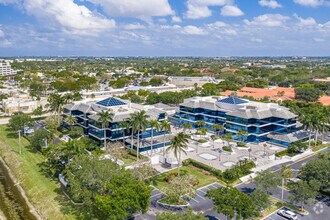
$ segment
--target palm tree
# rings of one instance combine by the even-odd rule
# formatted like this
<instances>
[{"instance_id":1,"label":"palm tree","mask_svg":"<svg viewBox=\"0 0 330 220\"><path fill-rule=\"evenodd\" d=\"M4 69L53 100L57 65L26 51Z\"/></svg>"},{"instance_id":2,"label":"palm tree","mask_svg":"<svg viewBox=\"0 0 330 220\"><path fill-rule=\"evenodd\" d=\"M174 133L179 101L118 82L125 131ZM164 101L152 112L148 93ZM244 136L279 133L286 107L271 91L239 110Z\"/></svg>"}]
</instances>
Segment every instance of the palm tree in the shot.
<instances>
[{"instance_id":1,"label":"palm tree","mask_svg":"<svg viewBox=\"0 0 330 220\"><path fill-rule=\"evenodd\" d=\"M213 142L213 149L215 146L215 139L216 141L219 137L215 135L212 135L211 138Z\"/></svg>"},{"instance_id":2,"label":"palm tree","mask_svg":"<svg viewBox=\"0 0 330 220\"><path fill-rule=\"evenodd\" d=\"M199 120L200 121L196 121L197 128L198 126L200 128L205 126L207 124L203 121Z\"/></svg>"},{"instance_id":3,"label":"palm tree","mask_svg":"<svg viewBox=\"0 0 330 220\"><path fill-rule=\"evenodd\" d=\"M180 176L180 170L181 156L181 152L184 152L186 155L186 150L188 146L190 136L184 133L185 132L181 132L172 138L172 143L170 147L166 150L168 151L172 150L178 162L178 176Z\"/></svg>"},{"instance_id":4,"label":"palm tree","mask_svg":"<svg viewBox=\"0 0 330 220\"><path fill-rule=\"evenodd\" d=\"M221 138L227 141L228 146L230 146L229 143L232 139L233 141L233 136L232 135L227 133L227 134L222 135Z\"/></svg>"},{"instance_id":5,"label":"palm tree","mask_svg":"<svg viewBox=\"0 0 330 220\"><path fill-rule=\"evenodd\" d=\"M48 102L47 106L49 107L51 111L55 112L58 118L58 127L60 124L60 116L62 108L62 107L65 103L65 101L64 97L58 94L55 93L50 95L47 101L49 101Z\"/></svg>"},{"instance_id":6,"label":"palm tree","mask_svg":"<svg viewBox=\"0 0 330 220\"><path fill-rule=\"evenodd\" d=\"M102 128L104 133L104 150L105 150L107 146L106 135L106 129L109 125L109 122L112 121L113 121L114 114L112 112L108 111L106 111L102 110L102 111L98 113L98 117L99 115L98 121L102 124Z\"/></svg>"},{"instance_id":7,"label":"palm tree","mask_svg":"<svg viewBox=\"0 0 330 220\"><path fill-rule=\"evenodd\" d=\"M302 124L304 129L307 130L309 130L309 147L310 149L311 138L313 127L313 123L312 119L313 117L309 114L307 112L303 112L300 116L300 119L299 119Z\"/></svg>"},{"instance_id":8,"label":"palm tree","mask_svg":"<svg viewBox=\"0 0 330 220\"><path fill-rule=\"evenodd\" d=\"M171 127L170 123L166 120L163 120L161 123L160 128L163 132L164 130L163 139L163 155L165 158L165 138L166 132L170 132L171 131Z\"/></svg>"},{"instance_id":9,"label":"palm tree","mask_svg":"<svg viewBox=\"0 0 330 220\"><path fill-rule=\"evenodd\" d=\"M124 141L125 137L124 139L125 134L125 130L129 131L130 127L130 123L127 121L123 121L119 123L120 128L123 136L122 135L123 143L124 146Z\"/></svg>"},{"instance_id":10,"label":"palm tree","mask_svg":"<svg viewBox=\"0 0 330 220\"><path fill-rule=\"evenodd\" d=\"M312 118L312 128L315 133L314 142L315 147L317 144L319 130L320 132L322 125L322 117L319 111L316 111L313 117Z\"/></svg>"},{"instance_id":11,"label":"palm tree","mask_svg":"<svg viewBox=\"0 0 330 220\"><path fill-rule=\"evenodd\" d=\"M225 127L223 125L219 124L213 124L212 127L215 131L215 132L219 137L219 131L225 129Z\"/></svg>"},{"instance_id":12,"label":"palm tree","mask_svg":"<svg viewBox=\"0 0 330 220\"><path fill-rule=\"evenodd\" d=\"M140 141L140 132L144 132L148 126L148 120L147 120L149 116L147 115L145 110L142 110L142 111L134 113L132 124L132 129L137 132L137 160L139 159L139 155Z\"/></svg>"},{"instance_id":13,"label":"palm tree","mask_svg":"<svg viewBox=\"0 0 330 220\"><path fill-rule=\"evenodd\" d=\"M77 118L70 114L69 116L65 118L65 122L70 126L70 130L72 130L73 125L77 122Z\"/></svg>"},{"instance_id":14,"label":"palm tree","mask_svg":"<svg viewBox=\"0 0 330 220\"><path fill-rule=\"evenodd\" d=\"M244 130L240 129L239 131L238 129L237 137L241 140L239 141L244 142L245 138L248 136L248 132Z\"/></svg>"},{"instance_id":15,"label":"palm tree","mask_svg":"<svg viewBox=\"0 0 330 220\"><path fill-rule=\"evenodd\" d=\"M183 124L182 123L182 128L183 126L184 131L192 129L192 125L187 123Z\"/></svg>"},{"instance_id":16,"label":"palm tree","mask_svg":"<svg viewBox=\"0 0 330 220\"><path fill-rule=\"evenodd\" d=\"M154 129L155 128L158 132L160 127L160 126L158 121L154 119L153 119L149 121L149 123L151 127L151 151L150 156L152 155L153 145Z\"/></svg>"},{"instance_id":17,"label":"palm tree","mask_svg":"<svg viewBox=\"0 0 330 220\"><path fill-rule=\"evenodd\" d=\"M280 170L280 175L282 178L282 194L281 194L282 196L281 197L283 201L284 191L284 184L286 180L286 179L294 177L293 176L293 169L289 166L285 166L283 165Z\"/></svg>"}]
</instances>

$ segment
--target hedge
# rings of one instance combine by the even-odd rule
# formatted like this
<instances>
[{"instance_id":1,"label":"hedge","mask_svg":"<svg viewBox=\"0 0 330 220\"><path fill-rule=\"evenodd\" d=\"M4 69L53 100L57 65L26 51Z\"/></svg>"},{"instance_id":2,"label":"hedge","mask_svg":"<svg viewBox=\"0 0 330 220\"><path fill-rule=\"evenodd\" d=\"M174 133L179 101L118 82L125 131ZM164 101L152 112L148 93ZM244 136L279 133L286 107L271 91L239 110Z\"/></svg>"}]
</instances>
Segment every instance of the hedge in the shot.
<instances>
[{"instance_id":1,"label":"hedge","mask_svg":"<svg viewBox=\"0 0 330 220\"><path fill-rule=\"evenodd\" d=\"M237 146L240 147L246 147L246 143L242 142L237 142Z\"/></svg>"},{"instance_id":2,"label":"hedge","mask_svg":"<svg viewBox=\"0 0 330 220\"><path fill-rule=\"evenodd\" d=\"M200 162L194 160L189 158L189 159L184 160L182 163L184 166L192 165L196 167L204 170L209 172L215 176L216 177L220 179L222 178L222 171L212 167Z\"/></svg>"},{"instance_id":3,"label":"hedge","mask_svg":"<svg viewBox=\"0 0 330 220\"><path fill-rule=\"evenodd\" d=\"M224 151L233 152L232 148L229 146L223 146L223 149Z\"/></svg>"}]
</instances>

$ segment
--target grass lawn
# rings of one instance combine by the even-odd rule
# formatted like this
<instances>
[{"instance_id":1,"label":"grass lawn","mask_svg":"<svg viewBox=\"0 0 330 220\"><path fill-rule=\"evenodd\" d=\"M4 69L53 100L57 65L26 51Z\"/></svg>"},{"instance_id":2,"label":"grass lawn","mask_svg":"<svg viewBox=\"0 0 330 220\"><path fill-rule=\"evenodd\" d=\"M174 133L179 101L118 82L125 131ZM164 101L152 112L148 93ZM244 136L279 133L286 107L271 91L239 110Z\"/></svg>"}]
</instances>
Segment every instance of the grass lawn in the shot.
<instances>
[{"instance_id":1,"label":"grass lawn","mask_svg":"<svg viewBox=\"0 0 330 220\"><path fill-rule=\"evenodd\" d=\"M40 216L44 219L75 219L78 217L70 213L77 210L71 206L69 202L64 196L61 191L59 184L49 179L41 170L39 164L44 162L44 157L40 153L36 152L29 147L29 143L26 139L22 138L22 145L23 147L21 156L19 153L19 148L17 135L15 133L8 131L7 126L0 126L0 156L4 159L14 175L25 191L30 201L35 207Z\"/></svg>"},{"instance_id":2,"label":"grass lawn","mask_svg":"<svg viewBox=\"0 0 330 220\"><path fill-rule=\"evenodd\" d=\"M132 158L132 157L129 157L125 158L120 158L120 161L121 159L124 163L126 167L127 166L132 164L137 160Z\"/></svg>"},{"instance_id":3,"label":"grass lawn","mask_svg":"<svg viewBox=\"0 0 330 220\"><path fill-rule=\"evenodd\" d=\"M326 148L330 146L330 144L322 144L324 145L319 145L315 147L312 147L312 151L315 152L322 149Z\"/></svg>"},{"instance_id":4,"label":"grass lawn","mask_svg":"<svg viewBox=\"0 0 330 220\"><path fill-rule=\"evenodd\" d=\"M293 210L301 213L301 210L295 206L294 206L276 198L272 197L270 197L270 199L272 203L273 204L262 212L260 217L256 218L257 219L262 219L279 209L285 206L286 207ZM305 212L304 214L306 214Z\"/></svg>"},{"instance_id":5,"label":"grass lawn","mask_svg":"<svg viewBox=\"0 0 330 220\"><path fill-rule=\"evenodd\" d=\"M192 175L199 180L199 185L196 187L199 188L215 182L218 182L218 179L215 177L209 174L203 172L202 170L192 166L182 166L180 169L180 174L188 175ZM157 188L161 190L163 188L167 186L168 184L165 180L164 182L164 177L171 173L176 173L178 169L174 169L165 173L163 173L152 178L150 184Z\"/></svg>"}]
</instances>

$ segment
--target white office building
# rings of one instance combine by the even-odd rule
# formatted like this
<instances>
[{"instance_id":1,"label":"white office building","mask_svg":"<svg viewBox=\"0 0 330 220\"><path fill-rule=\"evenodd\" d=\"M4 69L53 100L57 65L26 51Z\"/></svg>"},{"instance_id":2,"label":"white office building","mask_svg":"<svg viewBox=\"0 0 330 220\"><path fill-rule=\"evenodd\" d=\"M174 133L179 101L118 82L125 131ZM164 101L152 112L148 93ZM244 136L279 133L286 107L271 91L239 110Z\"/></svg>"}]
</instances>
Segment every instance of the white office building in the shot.
<instances>
[{"instance_id":1,"label":"white office building","mask_svg":"<svg viewBox=\"0 0 330 220\"><path fill-rule=\"evenodd\" d=\"M4 60L2 62L0 59L0 76L2 76L15 75L17 72L11 68L11 67L10 63Z\"/></svg>"}]
</instances>

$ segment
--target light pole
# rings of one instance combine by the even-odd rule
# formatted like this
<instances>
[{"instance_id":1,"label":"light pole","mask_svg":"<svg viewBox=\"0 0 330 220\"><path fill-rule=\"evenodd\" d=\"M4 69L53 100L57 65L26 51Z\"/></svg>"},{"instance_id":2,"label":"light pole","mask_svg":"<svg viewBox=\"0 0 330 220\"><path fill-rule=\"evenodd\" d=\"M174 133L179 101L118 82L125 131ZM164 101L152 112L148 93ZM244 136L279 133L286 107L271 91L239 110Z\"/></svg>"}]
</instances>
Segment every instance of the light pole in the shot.
<instances>
[{"instance_id":1,"label":"light pole","mask_svg":"<svg viewBox=\"0 0 330 220\"><path fill-rule=\"evenodd\" d=\"M249 159L251 162L251 153L252 149L250 148L248 149L249 155Z\"/></svg>"},{"instance_id":2,"label":"light pole","mask_svg":"<svg viewBox=\"0 0 330 220\"><path fill-rule=\"evenodd\" d=\"M266 150L267 144L265 143L263 144L264 148L264 156L266 156Z\"/></svg>"},{"instance_id":3,"label":"light pole","mask_svg":"<svg viewBox=\"0 0 330 220\"><path fill-rule=\"evenodd\" d=\"M221 149L219 147L219 161L221 161Z\"/></svg>"}]
</instances>

